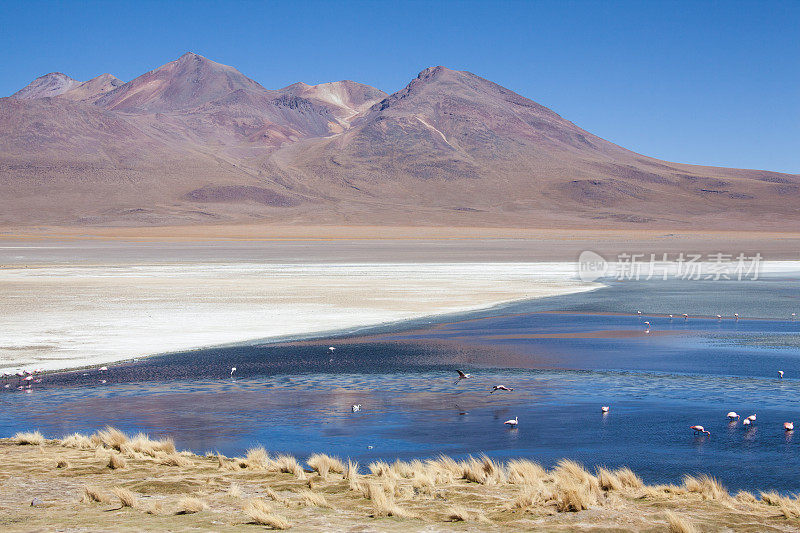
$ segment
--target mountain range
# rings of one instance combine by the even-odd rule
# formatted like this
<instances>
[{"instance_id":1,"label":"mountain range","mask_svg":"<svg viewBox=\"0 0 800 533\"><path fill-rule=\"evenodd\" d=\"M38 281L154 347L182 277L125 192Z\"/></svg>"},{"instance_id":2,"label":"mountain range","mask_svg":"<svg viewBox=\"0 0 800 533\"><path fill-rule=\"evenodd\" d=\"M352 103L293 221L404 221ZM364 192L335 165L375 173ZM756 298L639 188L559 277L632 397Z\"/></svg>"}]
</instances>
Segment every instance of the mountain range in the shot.
<instances>
[{"instance_id":1,"label":"mountain range","mask_svg":"<svg viewBox=\"0 0 800 533\"><path fill-rule=\"evenodd\" d=\"M152 225L254 223L274 224L429 225L538 227L664 227L710 229L800 229L800 175L671 163L634 153L585 131L546 107L471 73L439 67L426 68L403 89L390 95L368 85L346 81L268 89L229 66L190 53L125 83L108 73L81 83L59 72L41 76L0 104L0 225Z\"/></svg>"}]
</instances>

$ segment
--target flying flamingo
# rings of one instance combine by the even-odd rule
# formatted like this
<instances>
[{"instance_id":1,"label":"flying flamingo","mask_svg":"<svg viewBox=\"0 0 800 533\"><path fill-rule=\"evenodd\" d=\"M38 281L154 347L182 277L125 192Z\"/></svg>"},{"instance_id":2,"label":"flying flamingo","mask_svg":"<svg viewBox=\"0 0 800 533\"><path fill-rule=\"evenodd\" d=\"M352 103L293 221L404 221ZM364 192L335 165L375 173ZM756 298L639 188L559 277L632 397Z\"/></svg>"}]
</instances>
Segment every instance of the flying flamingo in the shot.
<instances>
[{"instance_id":1,"label":"flying flamingo","mask_svg":"<svg viewBox=\"0 0 800 533\"><path fill-rule=\"evenodd\" d=\"M726 415L728 419L732 421L734 420L738 420L740 417L740 415L735 412L731 411Z\"/></svg>"},{"instance_id":2,"label":"flying flamingo","mask_svg":"<svg viewBox=\"0 0 800 533\"><path fill-rule=\"evenodd\" d=\"M778 372L780 380L781 378L782 380L784 373L784 371L780 370Z\"/></svg>"},{"instance_id":3,"label":"flying flamingo","mask_svg":"<svg viewBox=\"0 0 800 533\"><path fill-rule=\"evenodd\" d=\"M515 416L515 417L516 418L505 421L504 424L509 426L511 428L516 428L518 424L518 417Z\"/></svg>"},{"instance_id":4,"label":"flying flamingo","mask_svg":"<svg viewBox=\"0 0 800 533\"><path fill-rule=\"evenodd\" d=\"M785 422L783 425L784 429L786 432L790 432L794 430L793 422Z\"/></svg>"},{"instance_id":5,"label":"flying flamingo","mask_svg":"<svg viewBox=\"0 0 800 533\"><path fill-rule=\"evenodd\" d=\"M458 374L458 377L455 383L461 382L460 381L460 380L467 379L471 378L471 374L467 373L465 373L461 370L457 370Z\"/></svg>"},{"instance_id":6,"label":"flying flamingo","mask_svg":"<svg viewBox=\"0 0 800 533\"><path fill-rule=\"evenodd\" d=\"M608 413L610 411L610 407L608 406L602 406L601 408L601 412L604 413Z\"/></svg>"},{"instance_id":7,"label":"flying flamingo","mask_svg":"<svg viewBox=\"0 0 800 533\"><path fill-rule=\"evenodd\" d=\"M689 428L693 430L695 435L700 434L705 434L709 436L712 434L703 427L704 426L698 425L694 425Z\"/></svg>"},{"instance_id":8,"label":"flying flamingo","mask_svg":"<svg viewBox=\"0 0 800 533\"><path fill-rule=\"evenodd\" d=\"M490 393L491 394L497 391L510 391L508 392L515 390L512 388L507 388L506 386L502 385L495 385Z\"/></svg>"}]
</instances>

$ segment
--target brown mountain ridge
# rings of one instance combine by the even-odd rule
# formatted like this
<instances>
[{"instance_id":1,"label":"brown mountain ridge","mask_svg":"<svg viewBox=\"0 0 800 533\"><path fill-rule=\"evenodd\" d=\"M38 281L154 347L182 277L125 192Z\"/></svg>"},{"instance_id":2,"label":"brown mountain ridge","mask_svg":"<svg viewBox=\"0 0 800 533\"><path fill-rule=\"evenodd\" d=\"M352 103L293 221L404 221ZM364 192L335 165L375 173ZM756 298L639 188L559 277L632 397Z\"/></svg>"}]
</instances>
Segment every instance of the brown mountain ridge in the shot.
<instances>
[{"instance_id":1,"label":"brown mountain ridge","mask_svg":"<svg viewBox=\"0 0 800 533\"><path fill-rule=\"evenodd\" d=\"M8 225L52 224L153 225L208 223L431 225L542 227L663 227L720 229L800 229L800 175L698 166L660 161L630 151L590 134L547 108L472 73L437 67L425 69L403 89L391 95L363 84L347 81L308 85L300 82L278 90L267 89L233 68L190 53L125 83L107 74L82 83L59 73L45 75L10 97L0 99L0 223Z\"/></svg>"}]
</instances>

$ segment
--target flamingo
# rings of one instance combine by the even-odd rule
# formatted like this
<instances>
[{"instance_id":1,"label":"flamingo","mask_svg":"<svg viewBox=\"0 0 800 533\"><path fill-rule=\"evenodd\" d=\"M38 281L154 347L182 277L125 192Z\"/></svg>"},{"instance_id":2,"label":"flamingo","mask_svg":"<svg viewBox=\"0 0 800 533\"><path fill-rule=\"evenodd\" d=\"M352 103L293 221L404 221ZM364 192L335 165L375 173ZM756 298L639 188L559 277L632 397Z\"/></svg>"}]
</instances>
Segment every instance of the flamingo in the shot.
<instances>
[{"instance_id":1,"label":"flamingo","mask_svg":"<svg viewBox=\"0 0 800 533\"><path fill-rule=\"evenodd\" d=\"M99 368L98 371L103 372L108 370L108 368L107 366L103 366Z\"/></svg>"},{"instance_id":2,"label":"flamingo","mask_svg":"<svg viewBox=\"0 0 800 533\"><path fill-rule=\"evenodd\" d=\"M669 314L668 316L671 320L673 318L673 314Z\"/></svg>"},{"instance_id":3,"label":"flamingo","mask_svg":"<svg viewBox=\"0 0 800 533\"><path fill-rule=\"evenodd\" d=\"M734 420L738 420L740 417L740 415L735 412L731 411L726 415L728 419L732 421Z\"/></svg>"},{"instance_id":4,"label":"flamingo","mask_svg":"<svg viewBox=\"0 0 800 533\"><path fill-rule=\"evenodd\" d=\"M794 430L793 422L785 422L783 425L784 429L786 432L790 432Z\"/></svg>"},{"instance_id":5,"label":"flamingo","mask_svg":"<svg viewBox=\"0 0 800 533\"><path fill-rule=\"evenodd\" d=\"M780 379L782 379L784 374L784 371L780 370L779 369L778 374Z\"/></svg>"},{"instance_id":6,"label":"flamingo","mask_svg":"<svg viewBox=\"0 0 800 533\"><path fill-rule=\"evenodd\" d=\"M471 374L467 373L465 373L461 370L457 370L458 374L458 377L455 383L461 382L460 381L460 380L467 379L471 378Z\"/></svg>"},{"instance_id":7,"label":"flamingo","mask_svg":"<svg viewBox=\"0 0 800 533\"><path fill-rule=\"evenodd\" d=\"M608 406L602 406L601 408L601 412L604 413L608 413L610 411L610 407Z\"/></svg>"},{"instance_id":8,"label":"flamingo","mask_svg":"<svg viewBox=\"0 0 800 533\"><path fill-rule=\"evenodd\" d=\"M739 320L739 315L738 313L734 313L734 316L735 320Z\"/></svg>"},{"instance_id":9,"label":"flamingo","mask_svg":"<svg viewBox=\"0 0 800 533\"><path fill-rule=\"evenodd\" d=\"M237 369L236 367L232 367L230 371L230 375L231 379L234 373Z\"/></svg>"},{"instance_id":10,"label":"flamingo","mask_svg":"<svg viewBox=\"0 0 800 533\"><path fill-rule=\"evenodd\" d=\"M752 422L750 418L747 418L742 421L743 426L750 426Z\"/></svg>"},{"instance_id":11,"label":"flamingo","mask_svg":"<svg viewBox=\"0 0 800 533\"><path fill-rule=\"evenodd\" d=\"M792 313L791 316L792 320L795 320L796 318L796 313Z\"/></svg>"},{"instance_id":12,"label":"flamingo","mask_svg":"<svg viewBox=\"0 0 800 533\"><path fill-rule=\"evenodd\" d=\"M361 404L353 404L351 408L352 412L357 412L361 410Z\"/></svg>"},{"instance_id":13,"label":"flamingo","mask_svg":"<svg viewBox=\"0 0 800 533\"><path fill-rule=\"evenodd\" d=\"M748 417L747 418L752 422L756 421L756 414L753 414Z\"/></svg>"},{"instance_id":14,"label":"flamingo","mask_svg":"<svg viewBox=\"0 0 800 533\"><path fill-rule=\"evenodd\" d=\"M640 317L642 315L642 311L640 309L639 311L638 309L637 313Z\"/></svg>"},{"instance_id":15,"label":"flamingo","mask_svg":"<svg viewBox=\"0 0 800 533\"><path fill-rule=\"evenodd\" d=\"M718 320L721 320L722 318L723 317L719 314L716 315Z\"/></svg>"},{"instance_id":16,"label":"flamingo","mask_svg":"<svg viewBox=\"0 0 800 533\"><path fill-rule=\"evenodd\" d=\"M518 424L518 417L515 416L515 417L516 418L505 421L504 424L509 426L511 428L516 428Z\"/></svg>"},{"instance_id":17,"label":"flamingo","mask_svg":"<svg viewBox=\"0 0 800 533\"><path fill-rule=\"evenodd\" d=\"M689 428L692 429L696 435L699 434L705 434L709 436L712 434L703 427L704 426L698 425L694 425Z\"/></svg>"},{"instance_id":18,"label":"flamingo","mask_svg":"<svg viewBox=\"0 0 800 533\"><path fill-rule=\"evenodd\" d=\"M683 315L684 320L688 320L688 315L689 314L685 313Z\"/></svg>"},{"instance_id":19,"label":"flamingo","mask_svg":"<svg viewBox=\"0 0 800 533\"><path fill-rule=\"evenodd\" d=\"M490 393L491 394L497 391L509 391L509 392L514 390L513 388L509 388L503 385L495 385Z\"/></svg>"},{"instance_id":20,"label":"flamingo","mask_svg":"<svg viewBox=\"0 0 800 533\"><path fill-rule=\"evenodd\" d=\"M335 351L335 347L331 346L327 349L331 352Z\"/></svg>"}]
</instances>

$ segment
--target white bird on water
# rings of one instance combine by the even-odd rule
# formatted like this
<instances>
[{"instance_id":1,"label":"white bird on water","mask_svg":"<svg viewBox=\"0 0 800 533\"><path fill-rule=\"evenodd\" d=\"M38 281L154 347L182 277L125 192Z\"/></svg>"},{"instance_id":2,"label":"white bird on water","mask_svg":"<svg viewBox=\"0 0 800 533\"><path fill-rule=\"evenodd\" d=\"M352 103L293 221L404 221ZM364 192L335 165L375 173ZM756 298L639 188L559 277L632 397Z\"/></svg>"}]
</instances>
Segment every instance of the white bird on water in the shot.
<instances>
[{"instance_id":1,"label":"white bird on water","mask_svg":"<svg viewBox=\"0 0 800 533\"><path fill-rule=\"evenodd\" d=\"M361 410L361 404L353 404L351 408L352 412L357 412Z\"/></svg>"},{"instance_id":2,"label":"white bird on water","mask_svg":"<svg viewBox=\"0 0 800 533\"><path fill-rule=\"evenodd\" d=\"M508 392L515 390L512 388L507 388L506 386L502 385L495 385L490 393L490 394L495 392L498 391L510 391Z\"/></svg>"},{"instance_id":3,"label":"white bird on water","mask_svg":"<svg viewBox=\"0 0 800 533\"><path fill-rule=\"evenodd\" d=\"M752 423L753 422L749 419L751 418L747 418L742 421L743 426L750 426Z\"/></svg>"},{"instance_id":4,"label":"white bird on water","mask_svg":"<svg viewBox=\"0 0 800 533\"><path fill-rule=\"evenodd\" d=\"M512 428L516 428L518 424L518 417L515 416L515 417L516 418L505 421L504 424L507 425Z\"/></svg>"},{"instance_id":5,"label":"white bird on water","mask_svg":"<svg viewBox=\"0 0 800 533\"><path fill-rule=\"evenodd\" d=\"M732 411L726 414L727 418L732 421L735 420L737 420L741 417L735 412Z\"/></svg>"},{"instance_id":6,"label":"white bird on water","mask_svg":"<svg viewBox=\"0 0 800 533\"><path fill-rule=\"evenodd\" d=\"M782 379L784 374L784 371L780 370L778 371L779 377L780 378Z\"/></svg>"},{"instance_id":7,"label":"white bird on water","mask_svg":"<svg viewBox=\"0 0 800 533\"><path fill-rule=\"evenodd\" d=\"M794 430L793 422L785 422L783 425L785 431L790 432Z\"/></svg>"},{"instance_id":8,"label":"white bird on water","mask_svg":"<svg viewBox=\"0 0 800 533\"><path fill-rule=\"evenodd\" d=\"M236 367L232 367L230 371L230 376L232 377L234 373L237 369Z\"/></svg>"},{"instance_id":9,"label":"white bird on water","mask_svg":"<svg viewBox=\"0 0 800 533\"><path fill-rule=\"evenodd\" d=\"M335 351L335 347L331 346L327 349L331 352Z\"/></svg>"},{"instance_id":10,"label":"white bird on water","mask_svg":"<svg viewBox=\"0 0 800 533\"><path fill-rule=\"evenodd\" d=\"M602 406L601 408L601 412L604 413L608 413L610 411L610 407L608 406Z\"/></svg>"},{"instance_id":11,"label":"white bird on water","mask_svg":"<svg viewBox=\"0 0 800 533\"><path fill-rule=\"evenodd\" d=\"M467 379L471 378L471 374L467 373L465 373L461 370L457 370L458 374L458 377L455 383L461 382L460 381L460 380Z\"/></svg>"},{"instance_id":12,"label":"white bird on water","mask_svg":"<svg viewBox=\"0 0 800 533\"><path fill-rule=\"evenodd\" d=\"M690 427L690 429L692 429L696 435L699 434L705 434L709 436L711 435L710 431L705 430L704 426L699 425L695 425Z\"/></svg>"}]
</instances>

